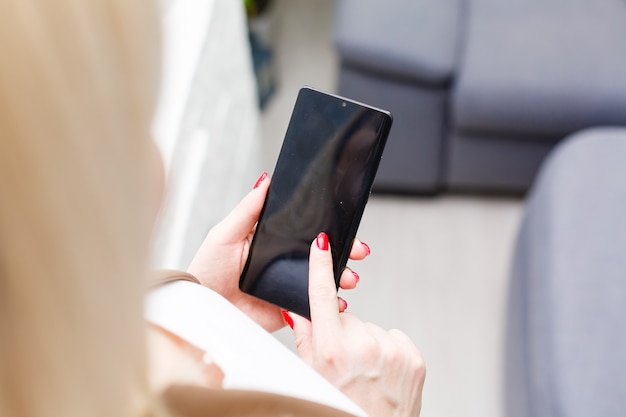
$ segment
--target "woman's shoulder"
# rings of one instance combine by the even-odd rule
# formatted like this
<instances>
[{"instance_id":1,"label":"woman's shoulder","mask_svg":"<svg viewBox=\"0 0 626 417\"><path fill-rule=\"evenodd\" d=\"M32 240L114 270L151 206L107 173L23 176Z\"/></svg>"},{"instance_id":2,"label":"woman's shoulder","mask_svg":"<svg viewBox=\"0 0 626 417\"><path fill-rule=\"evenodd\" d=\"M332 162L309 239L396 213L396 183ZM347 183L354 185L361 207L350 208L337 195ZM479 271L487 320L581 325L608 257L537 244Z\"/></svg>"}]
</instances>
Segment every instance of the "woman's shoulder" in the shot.
<instances>
[{"instance_id":1,"label":"woman's shoulder","mask_svg":"<svg viewBox=\"0 0 626 417\"><path fill-rule=\"evenodd\" d=\"M324 405L291 397L256 391L206 388L197 386L173 385L165 390L162 397L165 404L175 415L183 417L202 417L231 416L244 417L248 416L263 417L291 416L296 417L353 417L352 415Z\"/></svg>"}]
</instances>

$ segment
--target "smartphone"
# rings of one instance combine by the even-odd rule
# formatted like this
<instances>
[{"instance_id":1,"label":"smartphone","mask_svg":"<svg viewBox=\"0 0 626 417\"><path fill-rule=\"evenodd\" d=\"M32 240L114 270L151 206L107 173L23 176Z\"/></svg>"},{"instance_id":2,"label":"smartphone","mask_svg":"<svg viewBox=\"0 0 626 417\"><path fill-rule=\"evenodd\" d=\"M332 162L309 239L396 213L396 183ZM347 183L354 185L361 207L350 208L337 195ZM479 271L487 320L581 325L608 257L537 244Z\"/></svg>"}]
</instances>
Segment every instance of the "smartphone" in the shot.
<instances>
[{"instance_id":1,"label":"smartphone","mask_svg":"<svg viewBox=\"0 0 626 417\"><path fill-rule=\"evenodd\" d=\"M392 123L391 113L349 99L325 93L305 86L299 92L251 245L248 258L239 282L240 290L310 319L308 292L308 258L311 243L320 232L326 232L331 246L335 282L338 287L340 277L347 263L353 241L363 214Z\"/></svg>"}]
</instances>

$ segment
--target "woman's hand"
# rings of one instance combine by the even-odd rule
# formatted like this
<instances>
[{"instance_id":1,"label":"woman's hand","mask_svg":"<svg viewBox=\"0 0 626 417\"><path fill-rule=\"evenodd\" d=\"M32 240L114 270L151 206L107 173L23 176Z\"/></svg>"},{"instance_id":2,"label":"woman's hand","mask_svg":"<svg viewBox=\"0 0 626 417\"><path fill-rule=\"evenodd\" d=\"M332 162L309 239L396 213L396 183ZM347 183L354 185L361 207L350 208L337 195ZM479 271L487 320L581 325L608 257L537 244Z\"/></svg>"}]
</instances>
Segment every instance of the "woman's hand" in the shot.
<instances>
[{"instance_id":1,"label":"woman's hand","mask_svg":"<svg viewBox=\"0 0 626 417\"><path fill-rule=\"evenodd\" d=\"M267 330L272 331L277 330L285 325L280 308L244 293L239 288L239 279L246 262L255 228L266 196L270 181L265 172L259 179L252 190L231 212L227 217L210 231L199 249L189 267L188 272L195 276L205 285L223 296ZM357 274L346 268L340 279L340 287L344 289L351 289L355 287L359 279ZM351 252L350 259L359 260L365 258L369 253L368 246L355 239ZM335 309L345 310L346 302L335 297Z\"/></svg>"},{"instance_id":2,"label":"woman's hand","mask_svg":"<svg viewBox=\"0 0 626 417\"><path fill-rule=\"evenodd\" d=\"M407 336L399 330L386 331L370 323L365 323L349 313L339 313L336 307L337 294L334 284L332 268L332 258L326 233L321 233L311 247L310 259L309 290L311 321L291 313L298 352L303 359L359 405L372 417L417 417L420 411L422 389L425 377L425 367L421 354Z\"/></svg>"}]
</instances>

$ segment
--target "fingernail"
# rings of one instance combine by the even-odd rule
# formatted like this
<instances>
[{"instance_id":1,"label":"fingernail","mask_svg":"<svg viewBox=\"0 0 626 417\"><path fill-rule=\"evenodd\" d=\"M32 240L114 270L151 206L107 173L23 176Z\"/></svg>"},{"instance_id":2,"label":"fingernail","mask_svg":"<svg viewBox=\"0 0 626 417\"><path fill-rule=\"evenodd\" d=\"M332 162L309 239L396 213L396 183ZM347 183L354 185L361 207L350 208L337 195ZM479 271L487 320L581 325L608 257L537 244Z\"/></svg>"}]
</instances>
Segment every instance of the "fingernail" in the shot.
<instances>
[{"instance_id":1,"label":"fingernail","mask_svg":"<svg viewBox=\"0 0 626 417\"><path fill-rule=\"evenodd\" d=\"M316 243L319 249L324 251L328 250L328 237L326 233L322 232L320 233L319 233L316 239Z\"/></svg>"},{"instance_id":2,"label":"fingernail","mask_svg":"<svg viewBox=\"0 0 626 417\"><path fill-rule=\"evenodd\" d=\"M267 178L268 174L268 172L264 171L257 180L253 187L253 189L255 189Z\"/></svg>"},{"instance_id":3,"label":"fingernail","mask_svg":"<svg viewBox=\"0 0 626 417\"><path fill-rule=\"evenodd\" d=\"M365 248L367 252L367 256L369 256L371 252L369 245L365 244L367 243L362 242L361 243Z\"/></svg>"},{"instance_id":4,"label":"fingernail","mask_svg":"<svg viewBox=\"0 0 626 417\"><path fill-rule=\"evenodd\" d=\"M360 277L359 274L352 270L351 271L355 278L357 283L360 281Z\"/></svg>"},{"instance_id":5,"label":"fingernail","mask_svg":"<svg viewBox=\"0 0 626 417\"><path fill-rule=\"evenodd\" d=\"M343 312L344 311L348 308L348 304L346 300L342 298L340 298L340 301L342 305L341 311Z\"/></svg>"},{"instance_id":6,"label":"fingernail","mask_svg":"<svg viewBox=\"0 0 626 417\"><path fill-rule=\"evenodd\" d=\"M290 327L292 329L294 329L294 321L286 310L281 310L282 315L285 321Z\"/></svg>"}]
</instances>

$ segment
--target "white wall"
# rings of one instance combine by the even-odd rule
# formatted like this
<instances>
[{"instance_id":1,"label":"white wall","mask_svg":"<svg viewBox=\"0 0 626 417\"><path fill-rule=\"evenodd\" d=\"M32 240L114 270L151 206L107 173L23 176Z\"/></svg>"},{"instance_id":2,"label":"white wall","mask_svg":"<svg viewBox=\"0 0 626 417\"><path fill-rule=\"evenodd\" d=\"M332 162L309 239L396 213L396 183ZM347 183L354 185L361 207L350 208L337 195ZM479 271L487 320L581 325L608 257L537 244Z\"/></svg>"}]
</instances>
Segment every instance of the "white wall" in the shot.
<instances>
[{"instance_id":1,"label":"white wall","mask_svg":"<svg viewBox=\"0 0 626 417\"><path fill-rule=\"evenodd\" d=\"M163 76L160 102L153 128L155 139L162 152L168 175L168 194L162 213L162 220L156 236L154 262L156 267L185 269L208 230L226 214L250 188L260 173L260 163L257 127L258 116L256 93L248 42L245 15L242 2L229 0L168 0L163 6Z\"/></svg>"}]
</instances>

